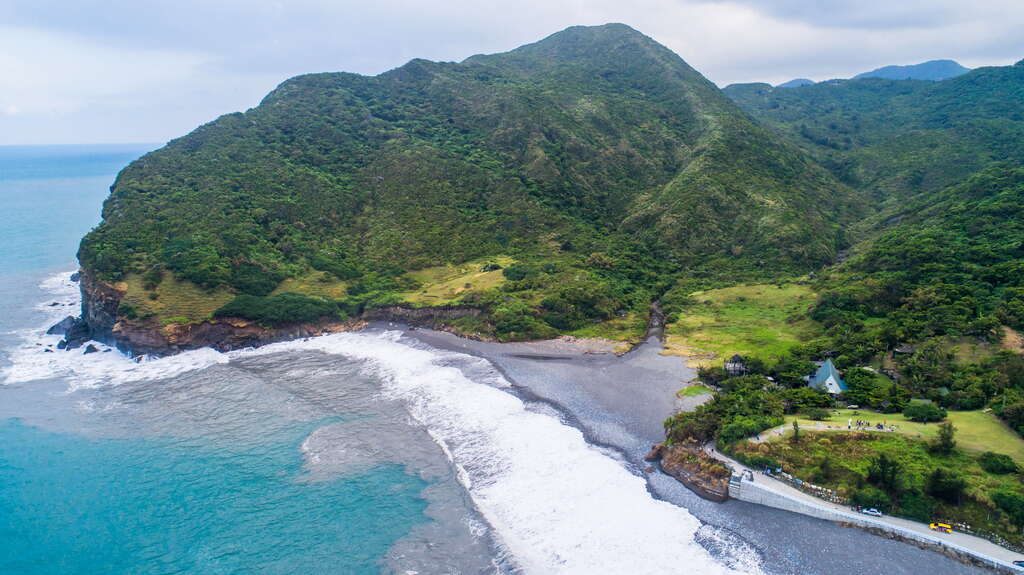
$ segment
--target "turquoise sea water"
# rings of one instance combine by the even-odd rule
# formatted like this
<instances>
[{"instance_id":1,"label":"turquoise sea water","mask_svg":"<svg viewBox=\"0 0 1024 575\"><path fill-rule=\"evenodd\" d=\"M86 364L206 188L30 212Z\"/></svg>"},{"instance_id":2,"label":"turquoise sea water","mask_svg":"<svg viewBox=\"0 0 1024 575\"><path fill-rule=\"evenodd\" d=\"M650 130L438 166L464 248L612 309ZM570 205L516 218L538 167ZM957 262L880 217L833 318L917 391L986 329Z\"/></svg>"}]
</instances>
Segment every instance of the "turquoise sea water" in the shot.
<instances>
[{"instance_id":1,"label":"turquoise sea water","mask_svg":"<svg viewBox=\"0 0 1024 575\"><path fill-rule=\"evenodd\" d=\"M162 439L93 439L42 430L11 419L0 423L0 573L242 573L378 573L380 557L410 529L406 518L422 517L425 502L418 495L426 483L408 475L397 465L384 465L343 480L305 483L297 447L310 430L297 426L258 445L230 448Z\"/></svg>"},{"instance_id":2,"label":"turquoise sea water","mask_svg":"<svg viewBox=\"0 0 1024 575\"><path fill-rule=\"evenodd\" d=\"M102 146L0 146L0 255L0 275L5 276L21 272L32 272L55 266L72 264L80 237L99 221L100 209L117 172L128 163L149 150L153 146L135 145L106 145Z\"/></svg>"},{"instance_id":3,"label":"turquoise sea water","mask_svg":"<svg viewBox=\"0 0 1024 575\"><path fill-rule=\"evenodd\" d=\"M432 484L424 475L396 462L370 458L326 473L311 469L301 445L314 431L354 416L375 419L383 430L395 415L366 408L373 383L343 370L324 377L331 366L319 366L317 374L284 370L265 363L153 381L76 390L79 384L69 375L4 385L0 375L0 574L198 573L378 573L385 569L385 554L417 525L429 524L423 490ZM0 147L0 369L10 366L12 349L46 317L40 282L60 271L71 272L79 237L98 221L101 203L118 170L150 147L136 146ZM331 391L353 380L360 384L361 396L334 396ZM307 377L321 387L302 389Z\"/></svg>"}]
</instances>

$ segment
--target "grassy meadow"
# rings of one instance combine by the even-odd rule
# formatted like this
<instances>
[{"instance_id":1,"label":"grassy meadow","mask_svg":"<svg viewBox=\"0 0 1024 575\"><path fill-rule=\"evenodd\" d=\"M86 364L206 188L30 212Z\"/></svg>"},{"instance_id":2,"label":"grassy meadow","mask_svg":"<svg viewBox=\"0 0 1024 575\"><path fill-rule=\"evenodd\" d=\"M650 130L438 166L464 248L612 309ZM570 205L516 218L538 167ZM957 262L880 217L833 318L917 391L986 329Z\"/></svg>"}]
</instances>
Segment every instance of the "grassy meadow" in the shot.
<instances>
[{"instance_id":1,"label":"grassy meadow","mask_svg":"<svg viewBox=\"0 0 1024 575\"><path fill-rule=\"evenodd\" d=\"M409 272L405 275L420 284L418 289L400 294L404 301L416 305L442 305L452 303L468 291L481 291L497 287L506 280L501 269L484 271L484 267L489 263L494 263L503 268L515 262L511 257L501 256L477 260L457 265L438 266Z\"/></svg>"},{"instance_id":2,"label":"grassy meadow","mask_svg":"<svg viewBox=\"0 0 1024 575\"><path fill-rule=\"evenodd\" d=\"M116 286L125 293L121 303L122 309L129 309L140 318L154 317L165 323L185 323L198 322L212 317L213 312L234 298L234 293L223 287L207 290L187 281L177 279L171 273L164 273L162 281L151 291L145 290L145 281L140 273L128 275L123 282L119 282Z\"/></svg>"},{"instance_id":3,"label":"grassy meadow","mask_svg":"<svg viewBox=\"0 0 1024 575\"><path fill-rule=\"evenodd\" d=\"M956 439L960 448L967 451L978 452L991 451L1008 455L1024 466L1024 440L992 414L981 410L975 411L949 411L946 421L952 422L957 428ZM786 424L791 425L793 420L798 420L799 425L807 429L812 429L818 424L832 425L838 431L846 431L846 426L849 419L866 421L872 425L883 422L888 425L895 424L897 428L897 433L911 438L929 441L934 439L938 432L938 423L919 423L908 420L900 413L884 414L866 410L841 409L826 422L815 422L799 416L786 416Z\"/></svg>"},{"instance_id":4,"label":"grassy meadow","mask_svg":"<svg viewBox=\"0 0 1024 575\"><path fill-rule=\"evenodd\" d=\"M696 357L698 362L720 360L735 353L768 359L780 356L796 344L818 335L821 326L807 317L808 309L814 304L816 295L807 284L790 283L777 285L767 284L745 285L695 292L690 296L693 302L680 313L678 319L667 327L666 347L668 351Z\"/></svg>"}]
</instances>

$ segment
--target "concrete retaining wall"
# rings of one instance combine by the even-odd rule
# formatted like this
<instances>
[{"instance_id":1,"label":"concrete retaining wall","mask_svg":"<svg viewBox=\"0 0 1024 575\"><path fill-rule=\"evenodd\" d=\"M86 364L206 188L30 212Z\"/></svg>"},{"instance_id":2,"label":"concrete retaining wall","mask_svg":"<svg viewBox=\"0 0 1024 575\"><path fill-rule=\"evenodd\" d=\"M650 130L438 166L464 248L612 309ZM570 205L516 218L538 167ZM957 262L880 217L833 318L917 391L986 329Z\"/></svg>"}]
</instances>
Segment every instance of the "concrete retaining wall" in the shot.
<instances>
[{"instance_id":1,"label":"concrete retaining wall","mask_svg":"<svg viewBox=\"0 0 1024 575\"><path fill-rule=\"evenodd\" d=\"M867 530L884 537L901 540L923 548L935 550L964 562L992 569L1002 573L1019 574L1023 571L1009 563L992 558L934 536L906 529L857 513L841 511L811 503L774 490L767 486L747 480L742 480L737 488L734 481L730 486L729 497L743 501L763 505Z\"/></svg>"}]
</instances>

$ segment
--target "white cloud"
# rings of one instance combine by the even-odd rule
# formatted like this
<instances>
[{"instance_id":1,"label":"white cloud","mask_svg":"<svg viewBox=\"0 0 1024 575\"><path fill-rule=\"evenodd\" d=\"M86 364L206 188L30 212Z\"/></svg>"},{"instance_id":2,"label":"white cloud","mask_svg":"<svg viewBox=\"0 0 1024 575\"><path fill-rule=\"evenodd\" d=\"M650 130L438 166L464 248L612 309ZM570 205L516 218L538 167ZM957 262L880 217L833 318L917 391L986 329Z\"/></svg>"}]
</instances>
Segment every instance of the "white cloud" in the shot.
<instances>
[{"instance_id":1,"label":"white cloud","mask_svg":"<svg viewBox=\"0 0 1024 575\"><path fill-rule=\"evenodd\" d=\"M7 108L14 107L26 113L60 114L73 112L89 106L103 99L123 97L130 94L172 87L195 78L204 58L194 53L145 50L127 51L112 49L93 42L45 30L10 28L0 28L0 92Z\"/></svg>"},{"instance_id":2,"label":"white cloud","mask_svg":"<svg viewBox=\"0 0 1024 575\"><path fill-rule=\"evenodd\" d=\"M416 57L438 60L460 60L472 54L508 50L572 25L625 22L670 47L719 86L738 81L780 82L798 76L822 79L847 76L886 64L908 64L936 58L954 58L969 66L1012 63L1024 56L1024 3L1019 0L849 0L636 0L628 3L615 0L450 0L427 3L408 0L291 0L287 2L248 0L179 0L173 3L137 0L0 0L0 143L74 141L155 141L177 136L218 115L252 106L279 81L300 73L343 70L374 75Z\"/></svg>"}]
</instances>

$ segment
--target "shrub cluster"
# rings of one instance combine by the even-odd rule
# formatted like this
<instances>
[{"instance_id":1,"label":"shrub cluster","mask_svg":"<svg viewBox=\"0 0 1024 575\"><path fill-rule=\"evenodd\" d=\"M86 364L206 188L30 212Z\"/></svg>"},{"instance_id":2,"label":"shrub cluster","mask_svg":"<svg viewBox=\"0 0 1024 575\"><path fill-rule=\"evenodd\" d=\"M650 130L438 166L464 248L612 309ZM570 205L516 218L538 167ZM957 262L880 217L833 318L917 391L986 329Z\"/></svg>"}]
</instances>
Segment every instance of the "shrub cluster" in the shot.
<instances>
[{"instance_id":1,"label":"shrub cluster","mask_svg":"<svg viewBox=\"0 0 1024 575\"><path fill-rule=\"evenodd\" d=\"M326 298L313 297L292 293L284 293L270 296L240 295L214 312L215 317L237 317L255 321L266 326L279 326L287 324L313 322L326 318L344 319L345 315L339 308L338 304Z\"/></svg>"}]
</instances>

